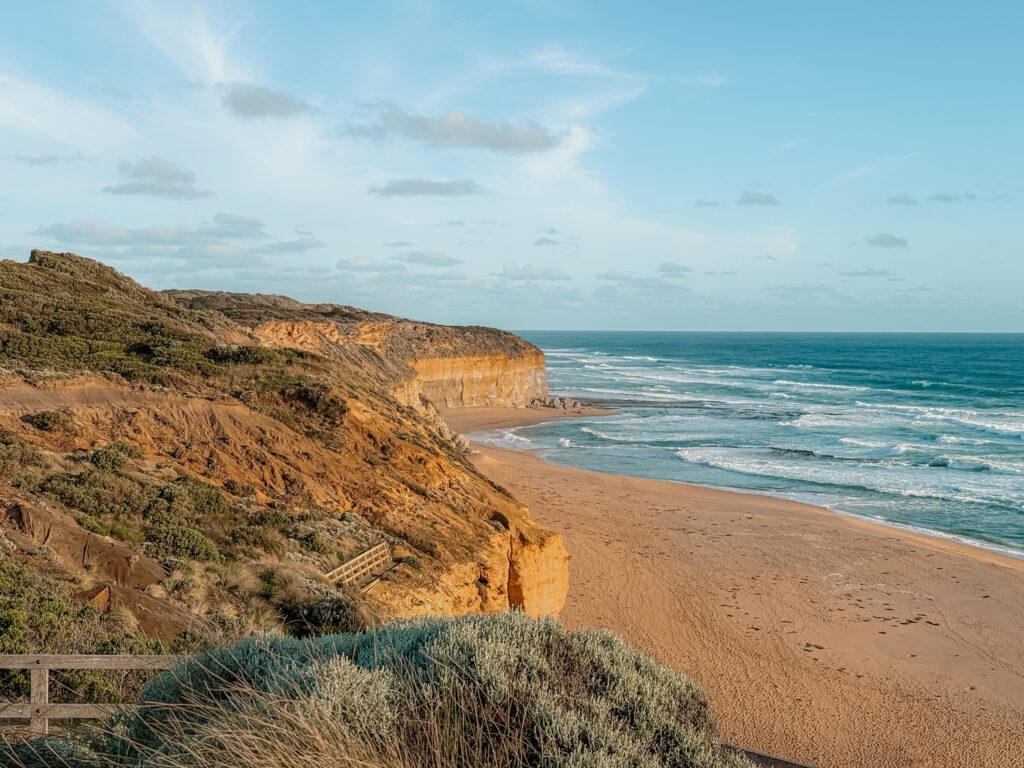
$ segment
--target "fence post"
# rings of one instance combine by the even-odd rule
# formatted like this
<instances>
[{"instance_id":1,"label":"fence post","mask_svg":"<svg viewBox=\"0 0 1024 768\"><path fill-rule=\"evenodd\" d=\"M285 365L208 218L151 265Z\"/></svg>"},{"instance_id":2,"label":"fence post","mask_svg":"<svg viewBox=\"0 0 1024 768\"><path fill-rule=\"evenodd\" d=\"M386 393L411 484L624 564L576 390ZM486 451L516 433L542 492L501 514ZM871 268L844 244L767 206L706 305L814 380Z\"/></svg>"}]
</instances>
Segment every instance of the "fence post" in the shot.
<instances>
[{"instance_id":1,"label":"fence post","mask_svg":"<svg viewBox=\"0 0 1024 768\"><path fill-rule=\"evenodd\" d=\"M33 708L46 707L48 703L49 677L49 668L32 668L30 672L30 702ZM30 729L33 734L44 735L48 733L48 718L44 717L32 717L30 724Z\"/></svg>"}]
</instances>

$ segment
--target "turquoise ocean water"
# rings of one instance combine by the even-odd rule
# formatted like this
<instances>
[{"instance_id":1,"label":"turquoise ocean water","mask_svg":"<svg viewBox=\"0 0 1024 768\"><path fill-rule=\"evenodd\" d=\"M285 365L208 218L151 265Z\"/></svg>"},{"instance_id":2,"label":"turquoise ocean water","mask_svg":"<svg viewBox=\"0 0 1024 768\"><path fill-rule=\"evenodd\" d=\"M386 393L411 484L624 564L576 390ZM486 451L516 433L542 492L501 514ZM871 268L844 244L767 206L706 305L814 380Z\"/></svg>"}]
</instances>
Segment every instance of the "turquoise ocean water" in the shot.
<instances>
[{"instance_id":1,"label":"turquoise ocean water","mask_svg":"<svg viewBox=\"0 0 1024 768\"><path fill-rule=\"evenodd\" d=\"M610 417L573 419L479 436L498 445L538 449L545 459L577 467L629 475L695 483L785 497L823 505L835 511L922 530L1024 556L1024 335L522 332L546 352L551 391L615 408L621 413Z\"/></svg>"}]
</instances>

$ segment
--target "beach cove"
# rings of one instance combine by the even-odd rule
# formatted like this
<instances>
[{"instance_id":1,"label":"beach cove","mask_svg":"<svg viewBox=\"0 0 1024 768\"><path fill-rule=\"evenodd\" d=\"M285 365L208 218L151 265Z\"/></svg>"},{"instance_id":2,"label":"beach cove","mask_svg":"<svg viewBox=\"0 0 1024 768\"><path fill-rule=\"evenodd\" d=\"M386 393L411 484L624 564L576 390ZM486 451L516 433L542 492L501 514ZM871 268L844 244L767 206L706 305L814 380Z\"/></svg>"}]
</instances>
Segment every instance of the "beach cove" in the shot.
<instances>
[{"instance_id":1,"label":"beach cove","mask_svg":"<svg viewBox=\"0 0 1024 768\"><path fill-rule=\"evenodd\" d=\"M562 534L571 557L569 597L560 618L570 627L607 627L656 658L688 674L705 689L725 737L734 743L822 766L1018 766L1024 732L1024 562L978 548L838 515L825 509L791 501L672 482L606 474L546 463L532 454L474 443L474 465L528 506L535 520ZM463 434L522 426L563 416L549 411L473 408L446 412L449 425Z\"/></svg>"}]
</instances>

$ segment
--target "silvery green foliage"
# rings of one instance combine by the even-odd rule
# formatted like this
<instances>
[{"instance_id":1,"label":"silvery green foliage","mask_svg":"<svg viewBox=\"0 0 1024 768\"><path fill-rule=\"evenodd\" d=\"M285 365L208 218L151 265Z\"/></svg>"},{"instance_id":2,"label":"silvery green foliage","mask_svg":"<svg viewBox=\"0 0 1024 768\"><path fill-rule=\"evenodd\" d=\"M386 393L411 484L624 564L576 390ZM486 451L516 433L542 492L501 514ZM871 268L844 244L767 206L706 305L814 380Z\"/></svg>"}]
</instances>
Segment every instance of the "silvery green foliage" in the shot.
<instances>
[{"instance_id":1,"label":"silvery green foliage","mask_svg":"<svg viewBox=\"0 0 1024 768\"><path fill-rule=\"evenodd\" d=\"M610 633L591 631L570 633L554 619L532 620L517 612L503 615L419 620L394 624L372 635L323 637L320 641L353 658L360 666L376 666L415 676L436 696L476 703L466 708L470 718L477 712L503 711L511 728L521 729L523 739L531 746L539 766L602 766L618 768L669 766L717 766L729 764L719 748L703 694L689 679L650 660ZM482 721L475 726L486 729L489 723Z\"/></svg>"},{"instance_id":2,"label":"silvery green foliage","mask_svg":"<svg viewBox=\"0 0 1024 768\"><path fill-rule=\"evenodd\" d=\"M382 743L394 734L397 716L400 708L400 697L394 676L386 670L367 670L357 667L346 657L335 657L312 664L309 671L313 680L307 699L309 706L318 708L344 723L355 736Z\"/></svg>"},{"instance_id":3,"label":"silvery green foliage","mask_svg":"<svg viewBox=\"0 0 1024 768\"><path fill-rule=\"evenodd\" d=\"M597 631L570 632L553 619L534 620L520 613L396 622L366 633L324 636L303 640L281 637L253 637L226 648L213 650L154 680L146 691L141 715L128 725L129 740L161 753L176 746L160 742L165 718L174 718L177 739L192 719L242 717L259 703L256 693L293 700L337 718L350 733L367 743L401 745L421 743L422 724L433 722L430 741L446 752L430 765L462 765L470 754L474 765L496 768L513 764L543 768L739 768L750 763L721 749L703 694L688 678L657 664L610 633ZM132 750L126 750L112 749L131 762ZM194 710L180 704L216 705Z\"/></svg>"}]
</instances>

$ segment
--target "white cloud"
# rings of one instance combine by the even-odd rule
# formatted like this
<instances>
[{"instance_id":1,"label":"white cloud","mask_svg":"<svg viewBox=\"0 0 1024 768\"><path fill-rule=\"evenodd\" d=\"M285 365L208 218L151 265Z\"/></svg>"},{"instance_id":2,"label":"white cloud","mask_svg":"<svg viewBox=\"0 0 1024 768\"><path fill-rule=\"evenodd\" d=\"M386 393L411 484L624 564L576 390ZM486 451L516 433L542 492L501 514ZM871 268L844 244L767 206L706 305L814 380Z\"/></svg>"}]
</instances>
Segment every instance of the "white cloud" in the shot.
<instances>
[{"instance_id":1,"label":"white cloud","mask_svg":"<svg viewBox=\"0 0 1024 768\"><path fill-rule=\"evenodd\" d=\"M765 192L745 190L741 192L736 205L745 206L774 206L779 205L779 201L774 195Z\"/></svg>"},{"instance_id":2,"label":"white cloud","mask_svg":"<svg viewBox=\"0 0 1024 768\"><path fill-rule=\"evenodd\" d=\"M534 122L528 121L518 123L480 120L458 111L451 111L435 118L413 115L392 104L385 104L375 108L375 118L372 122L347 126L343 131L345 135L380 139L403 138L421 142L429 146L444 148L468 148L483 149L498 153L510 153L539 152L551 149L558 145L560 138Z\"/></svg>"},{"instance_id":3,"label":"white cloud","mask_svg":"<svg viewBox=\"0 0 1024 768\"><path fill-rule=\"evenodd\" d=\"M462 263L462 260L453 257L441 251L425 250L413 251L401 254L393 258L408 264L414 264L432 267L449 267Z\"/></svg>"},{"instance_id":4,"label":"white cloud","mask_svg":"<svg viewBox=\"0 0 1024 768\"><path fill-rule=\"evenodd\" d=\"M448 196L481 194L486 190L479 184L469 179L439 180L423 178L400 178L391 180L370 187L368 191L374 195L385 197L424 196Z\"/></svg>"},{"instance_id":5,"label":"white cloud","mask_svg":"<svg viewBox=\"0 0 1024 768\"><path fill-rule=\"evenodd\" d=\"M908 242L906 238L897 236L889 233L879 233L872 236L866 241L869 246L881 248L908 248Z\"/></svg>"},{"instance_id":6,"label":"white cloud","mask_svg":"<svg viewBox=\"0 0 1024 768\"><path fill-rule=\"evenodd\" d=\"M211 191L197 188L195 173L175 163L155 157L148 157L133 163L122 161L119 166L121 174L125 179L122 183L105 187L102 192L119 195L142 195L183 200L214 196Z\"/></svg>"},{"instance_id":7,"label":"white cloud","mask_svg":"<svg viewBox=\"0 0 1024 768\"><path fill-rule=\"evenodd\" d=\"M224 82L217 85L222 105L232 114L245 118L287 118L312 113L314 108L304 102L295 98L284 92L251 82Z\"/></svg>"},{"instance_id":8,"label":"white cloud","mask_svg":"<svg viewBox=\"0 0 1024 768\"><path fill-rule=\"evenodd\" d=\"M886 270L868 266L870 267L840 272L843 276L848 277L862 278L871 277L886 277L892 274Z\"/></svg>"},{"instance_id":9,"label":"white cloud","mask_svg":"<svg viewBox=\"0 0 1024 768\"><path fill-rule=\"evenodd\" d=\"M388 261L376 261L360 257L360 258L343 259L336 262L336 267L339 271L348 272L363 272L376 273L399 272L405 271L405 267L401 264Z\"/></svg>"},{"instance_id":10,"label":"white cloud","mask_svg":"<svg viewBox=\"0 0 1024 768\"><path fill-rule=\"evenodd\" d=\"M238 26L212 25L204 7L162 2L155 0L139 0L126 6L129 15L133 17L143 34L155 47L163 53L186 78L209 84L250 79L252 72L229 54L229 44L238 32Z\"/></svg>"},{"instance_id":11,"label":"white cloud","mask_svg":"<svg viewBox=\"0 0 1024 768\"><path fill-rule=\"evenodd\" d=\"M689 266L673 261L663 261L659 266L659 272L666 277L679 277L693 271Z\"/></svg>"}]
</instances>

